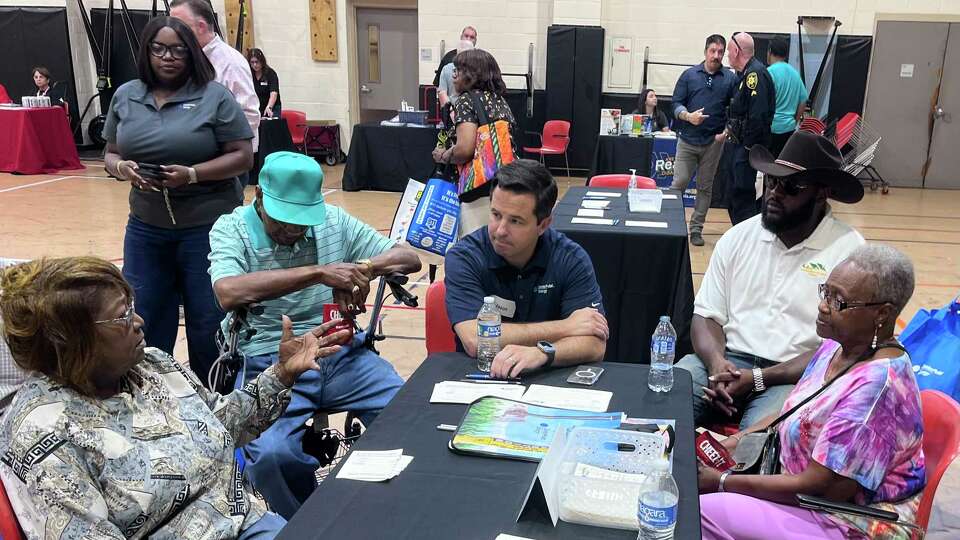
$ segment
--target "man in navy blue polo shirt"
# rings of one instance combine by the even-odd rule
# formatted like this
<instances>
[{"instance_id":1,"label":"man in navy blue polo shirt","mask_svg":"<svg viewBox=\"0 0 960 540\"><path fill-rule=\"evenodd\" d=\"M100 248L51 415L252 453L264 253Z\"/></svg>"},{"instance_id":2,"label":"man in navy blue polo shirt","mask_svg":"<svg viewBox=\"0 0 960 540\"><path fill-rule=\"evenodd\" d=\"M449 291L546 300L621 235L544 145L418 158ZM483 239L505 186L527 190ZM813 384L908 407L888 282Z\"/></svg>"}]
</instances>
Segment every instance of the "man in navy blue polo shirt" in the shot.
<instances>
[{"instance_id":1,"label":"man in navy blue polo shirt","mask_svg":"<svg viewBox=\"0 0 960 540\"><path fill-rule=\"evenodd\" d=\"M488 227L482 228L460 240L446 255L446 305L448 315L457 336L458 349L474 357L477 351L477 317L485 296L494 296L503 321L500 340L502 349L495 357L490 371L494 377L517 377L522 371L603 360L609 330L603 311L601 295L590 258L580 246L552 228L552 211L558 192L554 178L544 166L533 160L517 160L499 169L494 179Z\"/></svg>"},{"instance_id":2,"label":"man in navy blue polo shirt","mask_svg":"<svg viewBox=\"0 0 960 540\"><path fill-rule=\"evenodd\" d=\"M685 190L696 171L697 193L694 211L690 221L690 240L693 245L703 246L702 230L711 202L713 180L723 151L723 143L717 136L723 132L726 121L726 110L736 79L736 75L722 66L726 42L723 36L715 34L707 37L704 50L705 61L684 71L677 81L672 98L676 121L675 128L679 137L676 154L672 189Z\"/></svg>"}]
</instances>

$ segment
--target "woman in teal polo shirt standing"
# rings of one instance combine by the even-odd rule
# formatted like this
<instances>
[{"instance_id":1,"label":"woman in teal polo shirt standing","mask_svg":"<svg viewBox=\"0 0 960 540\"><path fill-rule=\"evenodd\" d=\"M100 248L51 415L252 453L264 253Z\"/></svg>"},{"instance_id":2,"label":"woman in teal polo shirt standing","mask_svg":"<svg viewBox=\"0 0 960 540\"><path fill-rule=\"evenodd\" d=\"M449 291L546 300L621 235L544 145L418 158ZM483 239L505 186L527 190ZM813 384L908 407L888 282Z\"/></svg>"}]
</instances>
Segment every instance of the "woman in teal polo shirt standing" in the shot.
<instances>
[{"instance_id":1,"label":"woman in teal polo shirt standing","mask_svg":"<svg viewBox=\"0 0 960 540\"><path fill-rule=\"evenodd\" d=\"M142 34L138 62L139 78L118 87L107 112L104 133L107 142L105 166L109 173L131 183L129 216L124 243L123 275L134 288L137 313L143 318L146 343L172 354L179 326L179 304L183 304L191 369L205 382L218 353L215 336L224 315L215 299L208 274L209 230L217 218L243 203L243 189L236 175L249 170L253 162L251 141L253 134L231 92L214 81L215 73L190 28L176 18L158 17L149 21Z\"/></svg>"}]
</instances>

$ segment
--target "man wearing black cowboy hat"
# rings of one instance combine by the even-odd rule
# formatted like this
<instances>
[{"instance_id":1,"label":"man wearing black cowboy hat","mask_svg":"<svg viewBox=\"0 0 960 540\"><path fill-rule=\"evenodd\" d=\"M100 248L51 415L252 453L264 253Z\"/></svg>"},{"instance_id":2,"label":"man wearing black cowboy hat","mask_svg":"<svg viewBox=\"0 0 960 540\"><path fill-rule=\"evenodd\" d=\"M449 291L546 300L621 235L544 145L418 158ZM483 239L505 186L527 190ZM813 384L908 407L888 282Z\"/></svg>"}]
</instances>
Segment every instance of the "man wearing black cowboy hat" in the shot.
<instances>
[{"instance_id":1,"label":"man wearing black cowboy hat","mask_svg":"<svg viewBox=\"0 0 960 540\"><path fill-rule=\"evenodd\" d=\"M834 217L827 199L853 204L863 198L863 187L855 177L842 170L841 154L830 140L815 133L799 131L790 138L779 157L774 158L763 145L754 145L749 156L751 166L766 174L761 214L732 227L719 239L696 297L692 327L692 339L695 353L682 358L676 365L691 372L694 382L694 413L698 424L739 420L742 429L780 410L782 404L821 341L816 332L819 288L832 269L865 241L857 231Z\"/></svg>"}]
</instances>

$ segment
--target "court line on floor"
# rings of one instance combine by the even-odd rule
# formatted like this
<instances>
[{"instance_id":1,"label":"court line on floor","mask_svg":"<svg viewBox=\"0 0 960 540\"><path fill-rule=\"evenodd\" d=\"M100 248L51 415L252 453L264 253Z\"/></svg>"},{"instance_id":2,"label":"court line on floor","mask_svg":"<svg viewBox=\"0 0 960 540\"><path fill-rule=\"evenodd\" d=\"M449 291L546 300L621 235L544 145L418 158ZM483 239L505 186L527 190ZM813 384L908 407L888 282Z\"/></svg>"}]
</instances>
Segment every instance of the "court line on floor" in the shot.
<instances>
[{"instance_id":1,"label":"court line on floor","mask_svg":"<svg viewBox=\"0 0 960 540\"><path fill-rule=\"evenodd\" d=\"M75 175L71 175L31 183L4 189L0 189L0 193L5 193L27 188L32 187L43 185L56 182L75 177Z\"/></svg>"}]
</instances>

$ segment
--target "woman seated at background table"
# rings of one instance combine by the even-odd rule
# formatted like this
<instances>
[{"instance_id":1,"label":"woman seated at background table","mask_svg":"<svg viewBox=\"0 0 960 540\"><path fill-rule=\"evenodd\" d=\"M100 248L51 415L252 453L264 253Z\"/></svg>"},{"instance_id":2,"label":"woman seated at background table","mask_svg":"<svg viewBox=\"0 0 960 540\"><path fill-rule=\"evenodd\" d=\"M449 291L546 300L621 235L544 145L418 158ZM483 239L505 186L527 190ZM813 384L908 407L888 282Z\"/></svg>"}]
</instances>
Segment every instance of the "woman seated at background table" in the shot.
<instances>
[{"instance_id":1,"label":"woman seated at background table","mask_svg":"<svg viewBox=\"0 0 960 540\"><path fill-rule=\"evenodd\" d=\"M281 118L281 105L277 72L269 66L261 49L257 48L250 48L247 53L247 57L253 76L255 90L259 99L261 116L269 118Z\"/></svg>"},{"instance_id":2,"label":"woman seated at background table","mask_svg":"<svg viewBox=\"0 0 960 540\"><path fill-rule=\"evenodd\" d=\"M142 319L135 313L133 292L117 268L107 261L92 257L35 260L9 268L0 277L0 312L4 321L3 332L16 363L30 372L0 427L0 453L3 457L4 481L18 512L26 529L35 538L193 538L200 533L209 538L271 539L286 522L244 489L233 451L265 431L288 406L290 387L308 369L320 370L316 360L336 353L347 332L320 337L336 320L294 338L290 319L284 316L278 361L244 387L225 396L206 390L191 372L159 349L145 348Z\"/></svg>"},{"instance_id":3,"label":"woman seated at background table","mask_svg":"<svg viewBox=\"0 0 960 540\"><path fill-rule=\"evenodd\" d=\"M731 475L701 466L699 478L701 518L704 539L793 538L909 538L905 527L846 515L829 515L795 506L797 493L879 507L899 513L901 520L913 523L926 477L922 447L923 429L919 393L908 356L893 337L895 321L914 291L914 267L905 255L889 246L872 244L861 246L835 268L821 288L817 332L824 340L782 408L784 413L830 381L836 381L779 425L782 475ZM741 433L763 430L774 420L772 416ZM737 434L723 441L732 452L743 434Z\"/></svg>"},{"instance_id":4,"label":"woman seated at background table","mask_svg":"<svg viewBox=\"0 0 960 540\"><path fill-rule=\"evenodd\" d=\"M50 72L46 67L42 66L33 67L32 74L34 83L37 88L36 95L38 97L45 96L50 98L51 106L62 106L69 117L69 107L65 99L65 85L54 83Z\"/></svg>"},{"instance_id":5,"label":"woman seated at background table","mask_svg":"<svg viewBox=\"0 0 960 540\"><path fill-rule=\"evenodd\" d=\"M658 107L658 98L654 90L648 88L642 91L638 100L638 108L630 114L640 114L652 117L653 121L653 127L652 131L661 131L670 132L669 121L665 113Z\"/></svg>"}]
</instances>

